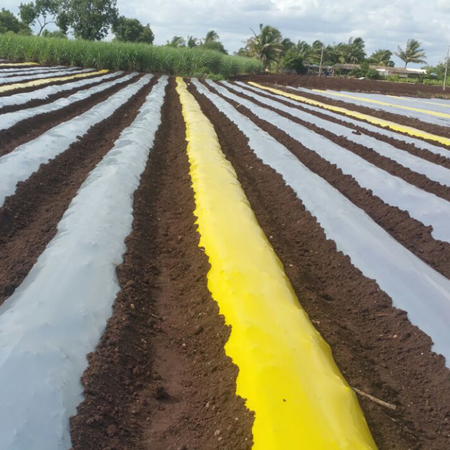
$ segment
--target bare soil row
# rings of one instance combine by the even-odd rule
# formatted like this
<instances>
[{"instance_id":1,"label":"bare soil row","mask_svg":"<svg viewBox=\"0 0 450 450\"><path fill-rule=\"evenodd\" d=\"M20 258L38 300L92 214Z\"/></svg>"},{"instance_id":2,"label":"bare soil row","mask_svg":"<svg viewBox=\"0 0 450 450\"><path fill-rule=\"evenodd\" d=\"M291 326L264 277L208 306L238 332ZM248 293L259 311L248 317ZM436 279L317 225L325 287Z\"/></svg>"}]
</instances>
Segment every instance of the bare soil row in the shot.
<instances>
[{"instance_id":1,"label":"bare soil row","mask_svg":"<svg viewBox=\"0 0 450 450\"><path fill-rule=\"evenodd\" d=\"M138 77L115 85L101 92L94 94L83 100L78 101L58 110L38 115L22 121L7 129L0 131L0 141L5 143L0 149L0 157L9 153L19 146L36 138L52 128L58 125L82 114L96 105L96 104L106 100L111 96L128 85L137 81ZM22 108L29 108L28 102ZM154 84L154 79L151 83Z\"/></svg>"},{"instance_id":2,"label":"bare soil row","mask_svg":"<svg viewBox=\"0 0 450 450\"><path fill-rule=\"evenodd\" d=\"M225 99L262 129L267 132L292 152L304 165L324 179L339 191L353 203L362 209L377 223L403 245L428 264L450 279L450 244L436 240L431 236L432 229L414 219L406 212L387 204L369 190L361 187L352 176L343 174L342 170L327 161L312 150L307 148L284 132L266 121L259 118L248 109L234 101ZM279 113L284 116L319 134L331 139L335 143L367 159L374 164L384 169L395 170L396 175L419 187L426 186L428 191L449 199L448 189L436 183L430 181L423 176L397 165L387 163L385 159L373 156L371 150L355 144L341 136L337 136L319 127L309 124L284 113ZM272 109L266 105L258 104Z\"/></svg>"},{"instance_id":3,"label":"bare soil row","mask_svg":"<svg viewBox=\"0 0 450 450\"><path fill-rule=\"evenodd\" d=\"M325 89L386 94L428 98L437 96L441 97L450 98L450 91L444 92L441 86L432 86L419 83L398 83L382 81L351 79L336 77L324 77L288 74L267 74L263 75L251 75L236 77L235 80L247 81L251 81L297 87L303 87L311 89Z\"/></svg>"},{"instance_id":4,"label":"bare soil row","mask_svg":"<svg viewBox=\"0 0 450 450\"><path fill-rule=\"evenodd\" d=\"M270 240L282 262L301 303L320 332L331 346L336 361L350 385L396 405L396 411L391 411L360 397L365 414L380 450L409 449L444 450L448 444L450 431L449 415L450 395L450 378L442 357L430 351L431 339L408 321L405 313L393 307L390 298L382 292L374 281L366 278L351 263L348 257L337 251L334 242L327 240L322 229L290 188L286 186L281 176L260 161L249 148L247 140L234 124L218 111L212 103L190 88L213 123L223 150L235 168L260 224Z\"/></svg>"},{"instance_id":5,"label":"bare soil row","mask_svg":"<svg viewBox=\"0 0 450 450\"><path fill-rule=\"evenodd\" d=\"M127 251L117 273L122 290L117 296L111 317L96 351L88 355L89 366L82 379L86 395L71 423L73 450L249 450L252 446L253 415L235 393L238 369L225 354L224 345L228 338L229 330L207 288L208 260L200 247L194 213L195 206L186 151L185 128L174 80L170 79L162 112L162 123L139 187L134 196L133 231L127 239ZM447 450L450 433L450 377L442 357L431 352L431 339L409 322L404 312L393 307L391 300L375 283L362 275L325 235L323 230L279 174L255 157L243 133L190 85L191 91L216 129L224 153L232 163L260 224L281 260L302 305L319 331L331 346L338 365L351 386L395 405L395 412L360 396L365 414L380 450ZM21 184L0 210L0 303L13 293L56 232L57 224L88 174L113 145L122 130L132 122L156 80L142 89L108 119L91 128L88 134ZM427 229L397 209L389 207L357 185L355 181L271 125L255 117L241 106L240 111L284 144L303 162L367 212L395 237L448 276L448 247L438 247ZM321 129L313 129L365 157L368 149L356 148ZM55 117L45 117L39 126L48 127L58 123ZM37 122L23 129L32 134ZM413 176L396 168L401 177ZM376 160L380 166L387 161Z\"/></svg>"}]
</instances>

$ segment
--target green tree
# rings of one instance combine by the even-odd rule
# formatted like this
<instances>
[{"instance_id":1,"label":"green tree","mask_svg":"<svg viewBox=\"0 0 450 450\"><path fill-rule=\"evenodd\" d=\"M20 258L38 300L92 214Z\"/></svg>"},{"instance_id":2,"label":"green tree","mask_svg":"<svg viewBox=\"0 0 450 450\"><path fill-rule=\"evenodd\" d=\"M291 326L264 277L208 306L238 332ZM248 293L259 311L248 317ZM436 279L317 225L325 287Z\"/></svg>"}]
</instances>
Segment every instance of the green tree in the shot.
<instances>
[{"instance_id":1,"label":"green tree","mask_svg":"<svg viewBox=\"0 0 450 450\"><path fill-rule=\"evenodd\" d=\"M187 43L187 47L192 48L194 48L198 46L199 44L199 39L192 36L188 36Z\"/></svg>"},{"instance_id":2,"label":"green tree","mask_svg":"<svg viewBox=\"0 0 450 450\"><path fill-rule=\"evenodd\" d=\"M45 29L42 34L43 37L52 38L54 38L67 39L67 38L66 34L59 30L51 31L47 31L49 30Z\"/></svg>"},{"instance_id":3,"label":"green tree","mask_svg":"<svg viewBox=\"0 0 450 450\"><path fill-rule=\"evenodd\" d=\"M171 41L167 41L166 45L172 47L186 47L186 43L184 38L180 36L174 36Z\"/></svg>"},{"instance_id":4,"label":"green tree","mask_svg":"<svg viewBox=\"0 0 450 450\"><path fill-rule=\"evenodd\" d=\"M112 30L117 40L123 42L136 42L143 43L152 44L154 40L154 35L148 23L146 26L142 25L140 21L136 19L132 19L121 16L113 25Z\"/></svg>"},{"instance_id":5,"label":"green tree","mask_svg":"<svg viewBox=\"0 0 450 450\"><path fill-rule=\"evenodd\" d=\"M206 35L203 41L200 41L200 46L201 44L202 48L221 52L221 53L228 54L223 45L220 41L220 38L217 32L213 30L210 30Z\"/></svg>"},{"instance_id":6,"label":"green tree","mask_svg":"<svg viewBox=\"0 0 450 450\"><path fill-rule=\"evenodd\" d=\"M310 45L307 42L303 41L299 41L296 45L296 47L300 56L301 56L303 61L308 63L312 62L310 59L312 50Z\"/></svg>"},{"instance_id":7,"label":"green tree","mask_svg":"<svg viewBox=\"0 0 450 450\"><path fill-rule=\"evenodd\" d=\"M324 48L324 44L319 40L315 40L311 46L309 54L309 58L311 63L319 64L321 59L322 49Z\"/></svg>"},{"instance_id":8,"label":"green tree","mask_svg":"<svg viewBox=\"0 0 450 450\"><path fill-rule=\"evenodd\" d=\"M235 51L235 55L243 57L253 57L249 49L248 44L244 47L241 47L236 53Z\"/></svg>"},{"instance_id":9,"label":"green tree","mask_svg":"<svg viewBox=\"0 0 450 450\"><path fill-rule=\"evenodd\" d=\"M21 21L29 26L33 26L37 23L39 27L38 35L42 34L47 25L56 23L57 17L61 10L62 5L60 0L37 0L27 3L21 3L19 7Z\"/></svg>"},{"instance_id":10,"label":"green tree","mask_svg":"<svg viewBox=\"0 0 450 450\"><path fill-rule=\"evenodd\" d=\"M421 43L414 39L408 39L406 46L404 50L399 46L398 48L398 52L395 53L395 55L405 62L405 69L409 63L426 63L425 59L426 57L425 51L421 47Z\"/></svg>"},{"instance_id":11,"label":"green tree","mask_svg":"<svg viewBox=\"0 0 450 450\"><path fill-rule=\"evenodd\" d=\"M118 18L118 10L116 6L116 0L65 0L62 11L58 18L57 23L64 33L68 27L71 27L76 38L91 40L101 40L106 36L111 26L115 24Z\"/></svg>"},{"instance_id":12,"label":"green tree","mask_svg":"<svg viewBox=\"0 0 450 450\"><path fill-rule=\"evenodd\" d=\"M286 54L291 48L295 47L295 44L291 39L287 38L283 38L283 40L281 41L281 45L283 48L283 50Z\"/></svg>"},{"instance_id":13,"label":"green tree","mask_svg":"<svg viewBox=\"0 0 450 450\"><path fill-rule=\"evenodd\" d=\"M294 71L298 74L304 73L303 57L301 55L298 48L295 45L289 49L286 53L282 61L281 67L286 70L290 71Z\"/></svg>"},{"instance_id":14,"label":"green tree","mask_svg":"<svg viewBox=\"0 0 450 450\"><path fill-rule=\"evenodd\" d=\"M423 67L427 72L427 76L432 76L433 73L437 78L442 79L443 79L445 75L445 62L440 62L435 66L427 66Z\"/></svg>"},{"instance_id":15,"label":"green tree","mask_svg":"<svg viewBox=\"0 0 450 450\"><path fill-rule=\"evenodd\" d=\"M31 34L31 31L27 24L25 24L18 19L11 11L2 8L0 12L0 32L1 34L9 32L23 34Z\"/></svg>"},{"instance_id":16,"label":"green tree","mask_svg":"<svg viewBox=\"0 0 450 450\"><path fill-rule=\"evenodd\" d=\"M339 44L327 45L327 47L325 48L323 64L329 66L330 66L341 63L343 59L342 53L341 48L342 50L342 43Z\"/></svg>"},{"instance_id":17,"label":"green tree","mask_svg":"<svg viewBox=\"0 0 450 450\"><path fill-rule=\"evenodd\" d=\"M213 30L209 31L208 31L203 42L204 44L214 42L218 42L219 40L219 36L217 32Z\"/></svg>"},{"instance_id":18,"label":"green tree","mask_svg":"<svg viewBox=\"0 0 450 450\"><path fill-rule=\"evenodd\" d=\"M342 62L348 64L356 64L361 63L364 61L366 54L364 48L365 48L365 44L363 39L359 37L355 38L351 37L347 43L342 43L338 45L338 49L340 53Z\"/></svg>"},{"instance_id":19,"label":"green tree","mask_svg":"<svg viewBox=\"0 0 450 450\"><path fill-rule=\"evenodd\" d=\"M372 55L368 58L368 62L375 65L379 66L383 66L394 67L394 63L391 59L393 55L393 54L390 50L380 49L372 53Z\"/></svg>"},{"instance_id":20,"label":"green tree","mask_svg":"<svg viewBox=\"0 0 450 450\"><path fill-rule=\"evenodd\" d=\"M259 34L257 34L252 30L254 37L250 38L247 43L249 54L261 60L265 68L269 68L272 62L278 62L283 52L282 39L281 33L277 28L267 25L260 24L259 29Z\"/></svg>"}]
</instances>

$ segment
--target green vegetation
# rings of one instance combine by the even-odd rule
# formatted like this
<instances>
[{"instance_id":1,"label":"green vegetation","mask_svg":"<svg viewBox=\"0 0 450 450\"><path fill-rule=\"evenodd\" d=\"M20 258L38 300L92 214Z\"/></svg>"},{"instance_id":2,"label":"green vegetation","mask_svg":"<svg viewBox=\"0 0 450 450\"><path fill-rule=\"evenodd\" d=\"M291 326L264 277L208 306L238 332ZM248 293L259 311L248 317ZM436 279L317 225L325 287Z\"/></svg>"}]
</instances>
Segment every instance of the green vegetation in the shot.
<instances>
[{"instance_id":1,"label":"green vegetation","mask_svg":"<svg viewBox=\"0 0 450 450\"><path fill-rule=\"evenodd\" d=\"M174 48L166 46L156 46L139 43L105 42L98 42L29 36L21 36L13 34L0 34L0 57L12 60L23 61L32 61L44 64L82 66L87 67L104 68L112 70L135 70L156 73L186 76L212 76L226 78L240 74L259 73L263 70L262 65L259 61L252 59L226 55L216 51L199 48Z\"/></svg>"},{"instance_id":2,"label":"green vegetation","mask_svg":"<svg viewBox=\"0 0 450 450\"><path fill-rule=\"evenodd\" d=\"M8 10L3 8L0 12L0 34L9 33L21 34L26 35L31 35L31 30L28 25L22 22L12 13Z\"/></svg>"},{"instance_id":3,"label":"green vegetation","mask_svg":"<svg viewBox=\"0 0 450 450\"><path fill-rule=\"evenodd\" d=\"M284 54L284 50L282 42L282 34L277 28L266 25L260 24L259 29L259 34L257 34L252 30L254 37L252 37L248 40L245 48L240 50L238 53L244 56L253 57L259 59L263 64L265 69L267 69L274 65L277 70L281 62L281 58Z\"/></svg>"},{"instance_id":4,"label":"green vegetation","mask_svg":"<svg viewBox=\"0 0 450 450\"><path fill-rule=\"evenodd\" d=\"M113 25L112 30L116 36L116 40L122 42L137 42L141 43L152 44L154 40L154 35L149 25L143 26L138 19L131 19L121 16Z\"/></svg>"},{"instance_id":5,"label":"green vegetation","mask_svg":"<svg viewBox=\"0 0 450 450\"><path fill-rule=\"evenodd\" d=\"M267 70L278 71L279 69L296 71L301 74L302 69L299 64L300 58L304 64L320 64L321 60L324 66L334 65L339 63L354 64L358 64L364 61L366 56L365 50L365 43L363 39L359 37L349 39L349 41L327 46L318 39L310 45L304 41L300 41L296 44L288 38L284 38L278 29L270 26L261 24L257 35L252 29L254 36L247 40L246 45L238 51L238 55L256 58L261 60ZM294 56L296 62L294 68L293 63Z\"/></svg>"},{"instance_id":6,"label":"green vegetation","mask_svg":"<svg viewBox=\"0 0 450 450\"><path fill-rule=\"evenodd\" d=\"M408 63L425 63L427 62L423 59L427 57L424 50L420 48L421 43L414 39L408 39L405 50L403 50L399 45L397 54L395 55L405 62L405 69Z\"/></svg>"},{"instance_id":7,"label":"green vegetation","mask_svg":"<svg viewBox=\"0 0 450 450\"><path fill-rule=\"evenodd\" d=\"M175 36L169 41L167 41L166 45L172 47L178 48L180 47L197 48L201 48L205 50L212 50L220 52L224 54L228 54L223 45L220 41L220 38L217 32L213 30L206 33L205 39L199 39L192 36L188 36L187 40L180 36Z\"/></svg>"},{"instance_id":8,"label":"green vegetation","mask_svg":"<svg viewBox=\"0 0 450 450\"><path fill-rule=\"evenodd\" d=\"M62 4L57 23L65 34L70 28L77 39L94 40L100 40L106 37L111 26L115 24L118 19L119 15L116 5L116 0L59 0Z\"/></svg>"},{"instance_id":9,"label":"green vegetation","mask_svg":"<svg viewBox=\"0 0 450 450\"><path fill-rule=\"evenodd\" d=\"M376 51L368 58L368 59L369 64L378 65L376 66L394 67L395 63L391 60L393 54L390 50L384 49L380 49Z\"/></svg>"},{"instance_id":10,"label":"green vegetation","mask_svg":"<svg viewBox=\"0 0 450 450\"><path fill-rule=\"evenodd\" d=\"M29 27L38 24L39 28L38 34L40 37L47 25L56 23L56 19L61 7L61 2L57 0L36 0L25 4L21 3L19 7L21 20L25 24Z\"/></svg>"},{"instance_id":11,"label":"green vegetation","mask_svg":"<svg viewBox=\"0 0 450 450\"><path fill-rule=\"evenodd\" d=\"M301 40L296 43L284 36L278 28L268 25L260 24L256 32L250 28L253 35L246 41L246 45L233 56L229 56L217 32L213 30L207 32L204 38L175 36L163 46L153 46L155 36L149 24L144 25L137 19L120 16L117 7L117 0L31 0L20 4L20 18L5 9L0 10L0 57L16 60L30 60L45 64L73 65L100 68L144 71L185 76L207 76L219 79L245 73L277 72L306 73L311 69L317 73L319 64L326 69L320 71L328 75L330 66L334 66L333 75L375 79L383 77L369 65L394 67L393 52L387 49L379 49L367 57L364 40L360 37L352 37L347 41L327 45L318 39L311 44ZM417 39L409 39L404 50L400 47L395 55L405 62L405 68L410 63L424 63L425 53ZM426 67L427 74L415 74L415 79L407 81L438 85L443 79L445 66L441 63L434 67ZM113 42L93 42L103 40L111 31L115 36ZM43 39L32 37L32 27ZM46 27L54 23L52 32ZM349 68L338 65L353 64Z\"/></svg>"},{"instance_id":12,"label":"green vegetation","mask_svg":"<svg viewBox=\"0 0 450 450\"><path fill-rule=\"evenodd\" d=\"M303 64L303 58L298 49L295 45L292 45L286 53L282 61L282 69L289 71L293 71L299 74L305 73L305 68Z\"/></svg>"}]
</instances>

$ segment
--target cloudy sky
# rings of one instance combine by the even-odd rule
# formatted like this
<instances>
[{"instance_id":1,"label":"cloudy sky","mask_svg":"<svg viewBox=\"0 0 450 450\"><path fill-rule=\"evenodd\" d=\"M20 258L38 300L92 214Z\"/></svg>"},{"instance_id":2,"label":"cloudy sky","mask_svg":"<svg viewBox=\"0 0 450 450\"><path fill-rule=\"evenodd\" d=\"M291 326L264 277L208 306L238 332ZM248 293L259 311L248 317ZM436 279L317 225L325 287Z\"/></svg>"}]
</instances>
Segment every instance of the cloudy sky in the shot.
<instances>
[{"instance_id":1,"label":"cloudy sky","mask_svg":"<svg viewBox=\"0 0 450 450\"><path fill-rule=\"evenodd\" d=\"M268 24L278 27L284 36L291 38L295 42L301 39L310 42L319 39L328 44L347 40L351 37L361 36L366 42L366 49L368 53L380 48L385 48L395 51L400 43L403 47L408 38L415 38L422 42L422 46L426 51L428 64L434 64L444 60L447 47L450 42L450 0L254 0L117 0L121 15L138 18L142 22L150 24L156 36L155 44L163 44L174 35L202 37L209 30L216 29L229 52L236 51L251 34L250 27L256 30L260 23ZM20 0L2 0L3 6L17 12ZM402 63L396 58L397 66Z\"/></svg>"}]
</instances>

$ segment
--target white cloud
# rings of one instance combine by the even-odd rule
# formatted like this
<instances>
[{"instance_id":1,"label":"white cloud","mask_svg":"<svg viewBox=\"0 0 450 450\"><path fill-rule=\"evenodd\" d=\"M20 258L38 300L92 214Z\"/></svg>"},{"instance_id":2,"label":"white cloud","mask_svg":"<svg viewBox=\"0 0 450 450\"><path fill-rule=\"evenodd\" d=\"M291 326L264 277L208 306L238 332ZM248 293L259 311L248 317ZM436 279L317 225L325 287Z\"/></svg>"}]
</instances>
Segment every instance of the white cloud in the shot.
<instances>
[{"instance_id":1,"label":"white cloud","mask_svg":"<svg viewBox=\"0 0 450 450\"><path fill-rule=\"evenodd\" d=\"M218 32L227 49L235 52L251 34L250 27L256 30L260 23L268 24L278 27L284 35L295 41L300 39L311 42L318 39L330 44L346 40L353 36L360 36L365 39L368 53L380 48L387 48L395 52L398 45L404 46L408 38L418 39L426 50L428 63L435 64L445 58L447 46L450 42L450 0L279 0L118 0L118 6L121 14L137 18L142 22L150 24L156 36L156 44L163 44L175 35L203 37L208 30L214 29ZM3 0L2 6L17 12L20 0Z\"/></svg>"}]
</instances>

